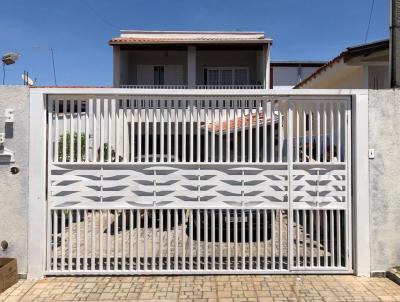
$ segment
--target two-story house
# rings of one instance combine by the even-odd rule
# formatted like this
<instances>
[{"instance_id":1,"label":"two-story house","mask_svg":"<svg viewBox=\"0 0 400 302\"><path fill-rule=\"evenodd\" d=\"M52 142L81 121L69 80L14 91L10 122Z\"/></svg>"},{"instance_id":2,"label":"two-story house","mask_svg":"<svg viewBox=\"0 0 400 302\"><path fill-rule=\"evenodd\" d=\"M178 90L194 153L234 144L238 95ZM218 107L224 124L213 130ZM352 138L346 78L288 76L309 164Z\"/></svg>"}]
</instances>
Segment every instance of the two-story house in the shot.
<instances>
[{"instance_id":1,"label":"two-story house","mask_svg":"<svg viewBox=\"0 0 400 302\"><path fill-rule=\"evenodd\" d=\"M120 36L110 40L109 44L113 47L114 68L113 79L113 87L138 88L224 88L258 89L269 87L270 75L270 47L273 40L266 38L262 32L231 32L167 31L146 31L122 30Z\"/></svg>"}]
</instances>

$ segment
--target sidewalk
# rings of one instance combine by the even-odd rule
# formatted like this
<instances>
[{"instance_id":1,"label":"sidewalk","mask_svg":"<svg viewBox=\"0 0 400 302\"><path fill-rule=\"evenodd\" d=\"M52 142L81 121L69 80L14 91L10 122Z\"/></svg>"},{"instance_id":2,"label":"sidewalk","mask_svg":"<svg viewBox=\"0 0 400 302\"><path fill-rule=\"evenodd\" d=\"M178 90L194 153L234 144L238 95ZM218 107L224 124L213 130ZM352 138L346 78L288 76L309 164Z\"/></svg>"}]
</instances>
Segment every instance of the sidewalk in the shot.
<instances>
[{"instance_id":1,"label":"sidewalk","mask_svg":"<svg viewBox=\"0 0 400 302\"><path fill-rule=\"evenodd\" d=\"M52 277L37 281L29 281L23 280L2 294L0 294L0 301L94 301L101 300L108 301L112 300L127 301L149 300L188 301L294 301L400 301L400 286L385 278L363 278L352 276L252 276L237 276L169 276L99 277Z\"/></svg>"}]
</instances>

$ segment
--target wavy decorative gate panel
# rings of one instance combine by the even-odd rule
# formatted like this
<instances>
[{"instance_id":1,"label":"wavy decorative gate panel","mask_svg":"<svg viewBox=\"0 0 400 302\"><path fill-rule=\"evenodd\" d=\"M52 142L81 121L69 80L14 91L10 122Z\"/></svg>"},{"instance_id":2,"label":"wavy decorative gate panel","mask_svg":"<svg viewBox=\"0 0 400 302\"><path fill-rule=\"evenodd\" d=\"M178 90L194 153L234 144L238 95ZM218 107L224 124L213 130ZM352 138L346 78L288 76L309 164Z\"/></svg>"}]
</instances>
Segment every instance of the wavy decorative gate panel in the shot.
<instances>
[{"instance_id":1,"label":"wavy decorative gate panel","mask_svg":"<svg viewBox=\"0 0 400 302\"><path fill-rule=\"evenodd\" d=\"M77 96L53 95L48 97L48 171L47 274L200 274L325 272L330 273L347 273L352 271L351 244L351 198L350 97L335 97L217 96Z\"/></svg>"}]
</instances>

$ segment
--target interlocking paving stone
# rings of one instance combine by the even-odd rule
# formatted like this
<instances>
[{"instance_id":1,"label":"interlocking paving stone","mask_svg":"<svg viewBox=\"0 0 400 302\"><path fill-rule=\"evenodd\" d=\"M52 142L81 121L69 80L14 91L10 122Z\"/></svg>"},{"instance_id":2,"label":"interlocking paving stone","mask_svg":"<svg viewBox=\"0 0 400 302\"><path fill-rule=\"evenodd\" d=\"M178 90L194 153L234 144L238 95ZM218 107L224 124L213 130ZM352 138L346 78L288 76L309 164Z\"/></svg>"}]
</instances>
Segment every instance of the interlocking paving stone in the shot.
<instances>
[{"instance_id":1,"label":"interlocking paving stone","mask_svg":"<svg viewBox=\"0 0 400 302\"><path fill-rule=\"evenodd\" d=\"M295 302L322 301L400 301L400 286L386 278L364 278L352 276L260 276L251 275L247 276L161 276L85 277L50 277L37 281L22 280L0 295L0 302L7 301L52 301L189 301L251 301L284 302L291 301Z\"/></svg>"}]
</instances>

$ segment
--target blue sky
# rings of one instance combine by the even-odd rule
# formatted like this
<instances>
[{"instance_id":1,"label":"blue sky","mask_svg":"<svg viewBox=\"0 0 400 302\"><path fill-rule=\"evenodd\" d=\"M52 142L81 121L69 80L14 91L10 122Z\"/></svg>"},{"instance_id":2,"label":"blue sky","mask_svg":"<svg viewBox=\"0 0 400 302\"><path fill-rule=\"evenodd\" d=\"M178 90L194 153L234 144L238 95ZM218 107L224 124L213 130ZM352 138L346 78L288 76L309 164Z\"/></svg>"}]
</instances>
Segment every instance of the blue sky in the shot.
<instances>
[{"instance_id":1,"label":"blue sky","mask_svg":"<svg viewBox=\"0 0 400 302\"><path fill-rule=\"evenodd\" d=\"M337 55L346 47L364 42L372 0L205 0L38 0L34 1L20 0L8 1L7 9L0 10L0 54L10 51L17 51L22 55L17 64L7 67L6 84L20 84L23 71L28 70L32 78L37 78L37 85L53 85L53 79L50 53L44 49L50 47L54 49L58 85L112 85L112 52L107 40L118 35L118 29L201 30L221 30L264 31L267 36L273 38L274 42L271 56L273 60L327 60ZM375 0L368 41L387 38L389 34L389 0ZM38 45L43 49L34 49Z\"/></svg>"}]
</instances>

